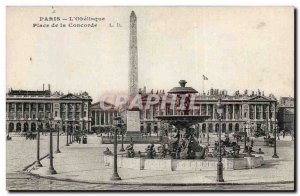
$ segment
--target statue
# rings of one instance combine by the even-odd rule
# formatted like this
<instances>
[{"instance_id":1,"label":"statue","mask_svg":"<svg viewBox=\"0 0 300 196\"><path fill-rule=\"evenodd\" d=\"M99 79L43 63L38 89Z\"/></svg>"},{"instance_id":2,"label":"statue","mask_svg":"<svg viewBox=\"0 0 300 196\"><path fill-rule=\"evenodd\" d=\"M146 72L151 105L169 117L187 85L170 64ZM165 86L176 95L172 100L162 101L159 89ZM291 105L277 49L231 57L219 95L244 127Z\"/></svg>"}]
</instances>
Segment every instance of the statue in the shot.
<instances>
[{"instance_id":1,"label":"statue","mask_svg":"<svg viewBox=\"0 0 300 196\"><path fill-rule=\"evenodd\" d=\"M127 157L131 158L135 157L135 156L134 147L133 149L134 145L135 144L131 143L126 147L127 153Z\"/></svg>"},{"instance_id":2,"label":"statue","mask_svg":"<svg viewBox=\"0 0 300 196\"><path fill-rule=\"evenodd\" d=\"M160 155L159 158L161 159L165 158L167 154L167 150L169 150L164 146L166 145L162 143L161 146L158 147L159 155Z\"/></svg>"},{"instance_id":3,"label":"statue","mask_svg":"<svg viewBox=\"0 0 300 196\"><path fill-rule=\"evenodd\" d=\"M146 147L147 158L154 159L155 155L156 157L155 147L154 149L154 145L152 142L151 147L149 144L147 148Z\"/></svg>"}]
</instances>

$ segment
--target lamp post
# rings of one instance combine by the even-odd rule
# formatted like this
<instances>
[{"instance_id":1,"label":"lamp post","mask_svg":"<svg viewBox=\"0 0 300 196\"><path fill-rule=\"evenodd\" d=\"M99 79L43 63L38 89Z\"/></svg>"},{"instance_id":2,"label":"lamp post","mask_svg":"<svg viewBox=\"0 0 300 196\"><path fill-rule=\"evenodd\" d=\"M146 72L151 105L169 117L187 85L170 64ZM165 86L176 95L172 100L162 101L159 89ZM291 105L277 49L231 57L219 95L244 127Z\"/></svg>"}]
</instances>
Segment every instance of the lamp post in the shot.
<instances>
[{"instance_id":1,"label":"lamp post","mask_svg":"<svg viewBox=\"0 0 300 196\"><path fill-rule=\"evenodd\" d=\"M69 133L68 135L69 129L69 127L67 122L64 123L66 124L64 124L66 129L65 130L67 136L66 141L66 146L69 146L68 137Z\"/></svg>"},{"instance_id":2,"label":"lamp post","mask_svg":"<svg viewBox=\"0 0 300 196\"><path fill-rule=\"evenodd\" d=\"M60 121L57 121L57 148L55 153L61 153L60 149L59 148L59 133L60 125Z\"/></svg>"},{"instance_id":3,"label":"lamp post","mask_svg":"<svg viewBox=\"0 0 300 196\"><path fill-rule=\"evenodd\" d=\"M217 169L217 182L224 182L223 175L223 166L222 162L221 147L221 121L223 113L223 106L221 102L221 98L219 98L217 105L217 110L219 121L219 134L218 132L219 138L219 146Z\"/></svg>"},{"instance_id":4,"label":"lamp post","mask_svg":"<svg viewBox=\"0 0 300 196\"><path fill-rule=\"evenodd\" d=\"M244 122L244 151L242 152L246 153L247 152L246 149L246 143L247 133L246 129L247 131L247 124L248 126L247 122Z\"/></svg>"},{"instance_id":5,"label":"lamp post","mask_svg":"<svg viewBox=\"0 0 300 196\"><path fill-rule=\"evenodd\" d=\"M276 134L278 133L276 133L278 129L278 126L277 121L275 118L274 127L274 153L272 157L273 158L279 158L278 154L277 156L276 147Z\"/></svg>"},{"instance_id":6,"label":"lamp post","mask_svg":"<svg viewBox=\"0 0 300 196\"><path fill-rule=\"evenodd\" d=\"M111 178L110 179L115 181L117 180L121 180L120 176L118 175L117 168L117 126L121 123L120 122L121 118L120 117L116 117L114 120L114 124L116 127L114 127L114 159L113 174Z\"/></svg>"},{"instance_id":7,"label":"lamp post","mask_svg":"<svg viewBox=\"0 0 300 196\"><path fill-rule=\"evenodd\" d=\"M40 130L42 121L41 116L42 115L39 115L38 120L37 136L37 158L35 166L38 167L42 167L42 164L40 162Z\"/></svg>"},{"instance_id":8,"label":"lamp post","mask_svg":"<svg viewBox=\"0 0 300 196\"><path fill-rule=\"evenodd\" d=\"M72 123L70 121L69 124L70 122L69 127L70 127L69 132L69 144L72 144L72 139L71 141L72 135L71 127L73 129Z\"/></svg>"},{"instance_id":9,"label":"lamp post","mask_svg":"<svg viewBox=\"0 0 300 196\"><path fill-rule=\"evenodd\" d=\"M50 143L49 150L49 155L50 161L49 168L47 172L48 175L56 174L57 173L53 166L53 151L52 138L53 140L52 135L52 130L53 120L54 120L51 113L49 113L49 130L50 140L49 145Z\"/></svg>"},{"instance_id":10,"label":"lamp post","mask_svg":"<svg viewBox=\"0 0 300 196\"><path fill-rule=\"evenodd\" d=\"M120 127L121 133L121 147L120 152L124 152L125 150L123 145L124 143L124 135L125 129L124 131L125 127L124 125L126 124L122 125L121 123Z\"/></svg>"}]
</instances>

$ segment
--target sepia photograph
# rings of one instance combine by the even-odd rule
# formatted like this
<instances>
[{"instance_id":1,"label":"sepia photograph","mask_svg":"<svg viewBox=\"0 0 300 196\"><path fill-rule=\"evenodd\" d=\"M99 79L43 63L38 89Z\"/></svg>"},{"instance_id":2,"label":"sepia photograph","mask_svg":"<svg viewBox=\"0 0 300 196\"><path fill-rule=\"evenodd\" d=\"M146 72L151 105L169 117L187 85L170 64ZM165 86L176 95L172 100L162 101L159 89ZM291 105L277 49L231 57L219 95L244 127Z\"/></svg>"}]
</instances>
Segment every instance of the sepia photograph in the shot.
<instances>
[{"instance_id":1,"label":"sepia photograph","mask_svg":"<svg viewBox=\"0 0 300 196\"><path fill-rule=\"evenodd\" d=\"M295 86L296 82L295 41L295 7L289 6L213 7L193 6L6 6L6 122L2 122L6 127L6 191L159 191L190 192L253 191L292 192L296 190Z\"/></svg>"}]
</instances>

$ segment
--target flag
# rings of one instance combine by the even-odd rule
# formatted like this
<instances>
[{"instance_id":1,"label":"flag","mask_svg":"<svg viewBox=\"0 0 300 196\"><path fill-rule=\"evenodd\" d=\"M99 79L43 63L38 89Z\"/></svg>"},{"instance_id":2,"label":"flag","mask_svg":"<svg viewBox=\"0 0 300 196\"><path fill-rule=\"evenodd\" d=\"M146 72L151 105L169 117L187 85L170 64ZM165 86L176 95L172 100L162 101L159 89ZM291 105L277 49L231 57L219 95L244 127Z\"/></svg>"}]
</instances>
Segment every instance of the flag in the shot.
<instances>
[{"instance_id":1,"label":"flag","mask_svg":"<svg viewBox=\"0 0 300 196\"><path fill-rule=\"evenodd\" d=\"M203 80L208 80L208 79L204 74L203 76Z\"/></svg>"}]
</instances>

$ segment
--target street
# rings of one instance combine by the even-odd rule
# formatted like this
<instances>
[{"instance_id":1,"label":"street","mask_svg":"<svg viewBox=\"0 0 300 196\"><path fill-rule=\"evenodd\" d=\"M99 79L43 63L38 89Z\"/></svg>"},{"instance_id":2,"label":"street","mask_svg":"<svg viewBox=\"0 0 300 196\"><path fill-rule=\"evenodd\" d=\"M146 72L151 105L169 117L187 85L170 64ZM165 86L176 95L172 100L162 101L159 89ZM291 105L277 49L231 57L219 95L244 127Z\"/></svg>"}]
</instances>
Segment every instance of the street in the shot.
<instances>
[{"instance_id":1,"label":"street","mask_svg":"<svg viewBox=\"0 0 300 196\"><path fill-rule=\"evenodd\" d=\"M13 137L11 141L7 141L7 190L62 190L66 189L71 190L146 190L212 190L289 190L293 189L294 183L253 185L212 185L190 186L162 186L140 185L116 185L110 184L67 182L69 181L52 180L44 178L40 178L32 175L25 174L20 172L24 167L34 162L36 158L36 140L27 140L23 137ZM293 157L286 158L288 151L293 152L293 146L291 141L279 141L278 144L279 149L278 150L279 156L293 161ZM60 143L62 153L68 153L80 149L84 150L87 147L78 144L74 144L69 147L65 147L66 140L65 142L66 137L62 135ZM41 136L41 157L47 154L49 148L48 144L49 136ZM93 156L99 153L98 161L105 147L109 146L111 149L111 145L104 145L100 148L91 148L88 152L93 152ZM53 141L54 151L56 150L56 138L55 135ZM267 168L270 166L264 166L258 170L262 172L263 168ZM266 151L272 152L272 148L266 148ZM245 170L241 172L250 173L251 170ZM68 175L71 177L76 173L69 173ZM89 138L97 139L97 138L89 135ZM287 168L287 171L293 170L293 168ZM278 167L269 161L270 164ZM47 162L48 158L43 160ZM54 154L54 162L56 155ZM229 177L228 174L225 179Z\"/></svg>"}]
</instances>

